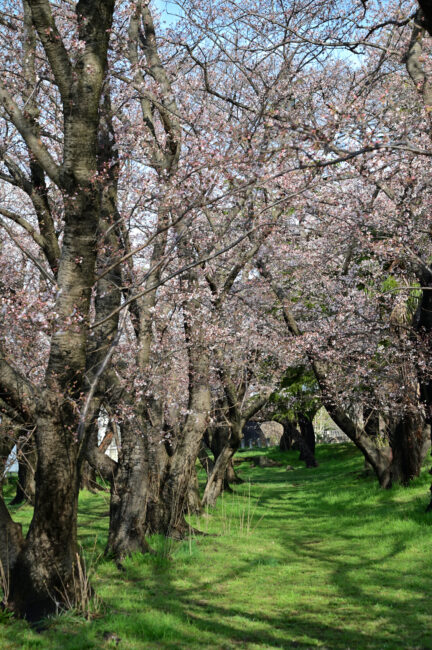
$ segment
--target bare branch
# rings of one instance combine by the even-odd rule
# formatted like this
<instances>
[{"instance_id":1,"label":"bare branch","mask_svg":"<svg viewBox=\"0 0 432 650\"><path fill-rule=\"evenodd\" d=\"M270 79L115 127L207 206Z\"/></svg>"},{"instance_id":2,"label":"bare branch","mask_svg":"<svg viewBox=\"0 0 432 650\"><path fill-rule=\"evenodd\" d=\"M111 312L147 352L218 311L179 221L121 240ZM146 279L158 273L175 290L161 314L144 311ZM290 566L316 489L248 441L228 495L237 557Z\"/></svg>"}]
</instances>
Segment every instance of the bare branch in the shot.
<instances>
[{"instance_id":1,"label":"bare branch","mask_svg":"<svg viewBox=\"0 0 432 650\"><path fill-rule=\"evenodd\" d=\"M32 253L22 246L16 238L10 228L0 218L0 225L8 234L15 244L35 265L47 281L48 280L51 284L55 285L56 281L54 277L48 272Z\"/></svg>"},{"instance_id":2,"label":"bare branch","mask_svg":"<svg viewBox=\"0 0 432 650\"><path fill-rule=\"evenodd\" d=\"M26 118L16 103L9 94L2 84L0 84L0 102L9 116L12 122L33 154L51 179L60 187L62 186L61 177L61 168L57 164L36 134L33 129L30 122Z\"/></svg>"},{"instance_id":3,"label":"bare branch","mask_svg":"<svg viewBox=\"0 0 432 650\"><path fill-rule=\"evenodd\" d=\"M71 62L52 14L50 4L47 0L27 0L32 12L33 21L45 51L54 75L55 81L60 93L65 110L69 110L69 105L72 82L72 75L73 71Z\"/></svg>"}]
</instances>

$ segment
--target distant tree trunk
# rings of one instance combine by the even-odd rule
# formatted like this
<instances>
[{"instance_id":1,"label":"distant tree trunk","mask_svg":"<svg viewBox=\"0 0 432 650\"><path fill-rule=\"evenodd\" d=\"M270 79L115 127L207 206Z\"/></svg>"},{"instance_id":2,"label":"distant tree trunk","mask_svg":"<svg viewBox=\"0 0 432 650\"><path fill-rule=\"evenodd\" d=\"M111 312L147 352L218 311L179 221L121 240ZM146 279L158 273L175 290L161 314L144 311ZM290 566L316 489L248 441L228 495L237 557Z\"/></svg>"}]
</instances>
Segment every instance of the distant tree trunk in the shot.
<instances>
[{"instance_id":1,"label":"distant tree trunk","mask_svg":"<svg viewBox=\"0 0 432 650\"><path fill-rule=\"evenodd\" d=\"M11 502L11 505L19 504L25 501L33 505L35 500L35 474L37 462L37 451L34 437L31 433L30 435L23 435L19 437L17 444L18 478L16 494L14 498Z\"/></svg>"},{"instance_id":2,"label":"distant tree trunk","mask_svg":"<svg viewBox=\"0 0 432 650\"><path fill-rule=\"evenodd\" d=\"M234 482L239 482L233 468L232 462L235 451L239 450L244 420L235 420L230 423L231 426L215 427L212 435L210 444L215 458L215 462L206 484L202 500L203 506L214 506L217 499L223 491L230 489L229 478Z\"/></svg>"},{"instance_id":3,"label":"distant tree trunk","mask_svg":"<svg viewBox=\"0 0 432 650\"><path fill-rule=\"evenodd\" d=\"M307 416L300 415L298 419L301 434L311 453L313 456L315 453L315 444L316 446L315 433L313 423Z\"/></svg>"},{"instance_id":4,"label":"distant tree trunk","mask_svg":"<svg viewBox=\"0 0 432 650\"><path fill-rule=\"evenodd\" d=\"M356 445L360 449L377 476L380 486L385 489L391 488L394 482L400 482L405 486L415 477L419 475L422 464L427 454L430 444L430 428L420 411L416 412L407 412L403 417L398 419L388 427L387 431L383 432L372 430L371 425L367 427L356 427L347 415L330 403L327 408L332 418L341 429Z\"/></svg>"},{"instance_id":5,"label":"distant tree trunk","mask_svg":"<svg viewBox=\"0 0 432 650\"><path fill-rule=\"evenodd\" d=\"M226 472L230 462L236 450L236 449L227 444L220 453L216 460L212 471L208 478L202 500L203 506L214 506L218 497L228 487L226 483Z\"/></svg>"},{"instance_id":6,"label":"distant tree trunk","mask_svg":"<svg viewBox=\"0 0 432 650\"><path fill-rule=\"evenodd\" d=\"M234 466L234 461L233 456L228 464L226 471L225 479L225 483L226 489L232 484L241 484L245 482L236 472ZM239 447L235 450L237 451Z\"/></svg>"},{"instance_id":7,"label":"distant tree trunk","mask_svg":"<svg viewBox=\"0 0 432 650\"><path fill-rule=\"evenodd\" d=\"M287 419L282 422L283 426L283 433L280 440L279 447L280 451L287 451L292 449L294 441L297 440L300 435L295 426L290 420Z\"/></svg>"},{"instance_id":8,"label":"distant tree trunk","mask_svg":"<svg viewBox=\"0 0 432 650\"><path fill-rule=\"evenodd\" d=\"M205 444L204 439L201 443L199 451L198 458L201 464L207 475L209 476L214 466L214 461L210 457L206 451L207 447L206 442Z\"/></svg>"},{"instance_id":9,"label":"distant tree trunk","mask_svg":"<svg viewBox=\"0 0 432 650\"><path fill-rule=\"evenodd\" d=\"M0 424L0 498L2 494L3 485L7 478L7 465L8 459L15 445L16 438L14 434L14 430L11 421L5 416L3 414Z\"/></svg>"},{"instance_id":10,"label":"distant tree trunk","mask_svg":"<svg viewBox=\"0 0 432 650\"><path fill-rule=\"evenodd\" d=\"M398 445L393 449L388 440L378 441L370 436L364 427L357 424L338 404L328 379L328 366L316 356L310 353L309 360L321 390L323 404L333 420L339 427L354 443L363 454L367 462L373 467L382 488L391 488L394 473L396 473L396 468L392 466L394 454ZM300 337L301 331L292 313L284 289L276 283L265 261L260 259L258 265L261 274L267 279L275 294L281 302L284 320L291 335ZM419 309L418 328L422 327L428 332L432 331L432 300L431 291L423 291L421 304ZM415 444L414 438L409 432L408 434L410 448L417 445L419 450L424 449L423 444L429 425L429 417L426 412L419 441ZM403 468L400 454L397 460L398 468L398 475L401 469L406 479L413 474L413 467ZM400 434L405 428L416 430L419 434L421 427L406 422L401 425ZM418 460L423 452L415 453L416 459L414 463L415 472L418 472L420 468ZM431 283L432 274L428 271L426 281ZM419 401L418 406L422 407ZM400 435L395 436L400 439Z\"/></svg>"},{"instance_id":11,"label":"distant tree trunk","mask_svg":"<svg viewBox=\"0 0 432 650\"><path fill-rule=\"evenodd\" d=\"M187 506L187 514L200 514L202 511L202 507L199 489L199 485L197 471L196 473L196 466L193 471L191 480L189 486Z\"/></svg>"},{"instance_id":12,"label":"distant tree trunk","mask_svg":"<svg viewBox=\"0 0 432 650\"><path fill-rule=\"evenodd\" d=\"M113 431L108 430L99 446L98 443L98 423L94 420L88 427L92 429L88 435L88 445L86 453L86 460L84 460L81 475L80 489L86 489L91 492L103 491L104 487L100 486L97 480L98 476L107 481L111 484L116 463L109 458L106 453L114 437Z\"/></svg>"},{"instance_id":13,"label":"distant tree trunk","mask_svg":"<svg viewBox=\"0 0 432 650\"><path fill-rule=\"evenodd\" d=\"M146 512L149 496L149 488L150 474L145 452L144 438L135 419L126 421L122 427L122 441L117 470L111 485L110 516L109 534L106 550L106 555L112 555L118 561L135 552L145 552L150 549L145 538L146 532Z\"/></svg>"},{"instance_id":14,"label":"distant tree trunk","mask_svg":"<svg viewBox=\"0 0 432 650\"><path fill-rule=\"evenodd\" d=\"M300 451L300 460L303 460L308 468L315 467L318 465L313 452L309 446L308 440L314 451L315 447L315 436L312 423L305 417L301 417L299 422L302 432L299 431L293 422L287 419L283 422L284 432L281 438L279 447L281 451L285 451L296 448Z\"/></svg>"},{"instance_id":15,"label":"distant tree trunk","mask_svg":"<svg viewBox=\"0 0 432 650\"><path fill-rule=\"evenodd\" d=\"M99 487L97 483L96 476L96 472L95 468L90 465L86 459L83 464L81 472L80 489L83 490L87 490L93 493L97 492Z\"/></svg>"}]
</instances>

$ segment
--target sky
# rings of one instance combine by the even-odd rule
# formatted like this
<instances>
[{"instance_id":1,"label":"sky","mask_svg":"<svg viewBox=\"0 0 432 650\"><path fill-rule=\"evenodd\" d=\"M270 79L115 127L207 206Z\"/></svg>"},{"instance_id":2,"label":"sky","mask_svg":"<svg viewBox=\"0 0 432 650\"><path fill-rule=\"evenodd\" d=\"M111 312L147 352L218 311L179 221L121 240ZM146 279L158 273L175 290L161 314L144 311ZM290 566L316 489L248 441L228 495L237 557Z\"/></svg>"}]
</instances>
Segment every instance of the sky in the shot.
<instances>
[{"instance_id":1,"label":"sky","mask_svg":"<svg viewBox=\"0 0 432 650\"><path fill-rule=\"evenodd\" d=\"M169 25L175 24L181 11L180 7L175 3L168 0L153 0L153 5L157 10L161 12L161 19L164 24Z\"/></svg>"}]
</instances>

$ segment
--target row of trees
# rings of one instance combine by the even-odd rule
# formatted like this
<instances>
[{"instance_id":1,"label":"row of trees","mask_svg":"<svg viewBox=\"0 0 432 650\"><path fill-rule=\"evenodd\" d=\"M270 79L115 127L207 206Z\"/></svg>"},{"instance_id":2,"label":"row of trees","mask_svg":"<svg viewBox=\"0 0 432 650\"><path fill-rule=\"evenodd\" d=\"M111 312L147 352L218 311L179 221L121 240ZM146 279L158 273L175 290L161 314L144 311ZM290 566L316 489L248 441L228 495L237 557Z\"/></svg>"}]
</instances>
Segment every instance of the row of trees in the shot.
<instances>
[{"instance_id":1,"label":"row of trees","mask_svg":"<svg viewBox=\"0 0 432 650\"><path fill-rule=\"evenodd\" d=\"M0 498L0 558L10 585L7 605L19 615L37 619L65 600L73 603L77 564L77 510L80 483L100 474L112 487L107 552L120 562L128 553L148 550L146 537L153 532L180 538L189 532L185 513L200 507L195 466L199 457L209 474L202 502L212 505L226 485L236 480L232 464L244 423L261 409L290 376L286 369L304 367L319 385L321 402L373 467L383 488L400 479L405 484L418 474L430 441L430 358L431 298L430 153L429 8L402 1L391 7L353 2L339 8L327 0L308 2L183 2L176 25L162 29L148 0L113 2L26 0L1 4L0 35L2 42L0 185L0 256L2 291L0 358L1 454L6 459L17 440L34 470L34 514L26 537ZM98 419L103 412L121 441L118 462L109 459L98 439Z\"/></svg>"}]
</instances>

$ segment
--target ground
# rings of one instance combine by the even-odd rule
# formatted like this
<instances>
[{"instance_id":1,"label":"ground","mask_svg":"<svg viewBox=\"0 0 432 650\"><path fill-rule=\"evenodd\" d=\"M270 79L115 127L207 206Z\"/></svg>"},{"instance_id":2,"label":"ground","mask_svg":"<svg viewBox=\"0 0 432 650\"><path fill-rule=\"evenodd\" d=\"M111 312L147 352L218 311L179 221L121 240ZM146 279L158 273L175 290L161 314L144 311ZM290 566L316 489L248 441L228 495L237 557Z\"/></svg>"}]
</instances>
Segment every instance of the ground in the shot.
<instances>
[{"instance_id":1,"label":"ground","mask_svg":"<svg viewBox=\"0 0 432 650\"><path fill-rule=\"evenodd\" d=\"M352 445L324 445L317 448L318 469L304 469L295 452L280 453L275 450L244 451L242 457L264 453L283 462L283 467L252 467L250 462L240 465L240 474L249 482L237 487L235 494L224 496L213 510L191 521L195 527L212 535L177 542L154 538L150 540L157 553L153 556L137 556L126 561L123 573L102 556L107 532L108 494L81 493L80 538L97 597L91 621L70 612L46 621L46 629L41 633L1 612L0 648L80 649L93 648L145 649L168 648L259 648L428 649L432 648L431 567L432 513L425 513L430 477L426 472L407 489L380 490L373 478L362 476L363 460ZM26 506L16 512L16 518L27 524L32 511ZM297 468L286 472L287 463Z\"/></svg>"}]
</instances>

